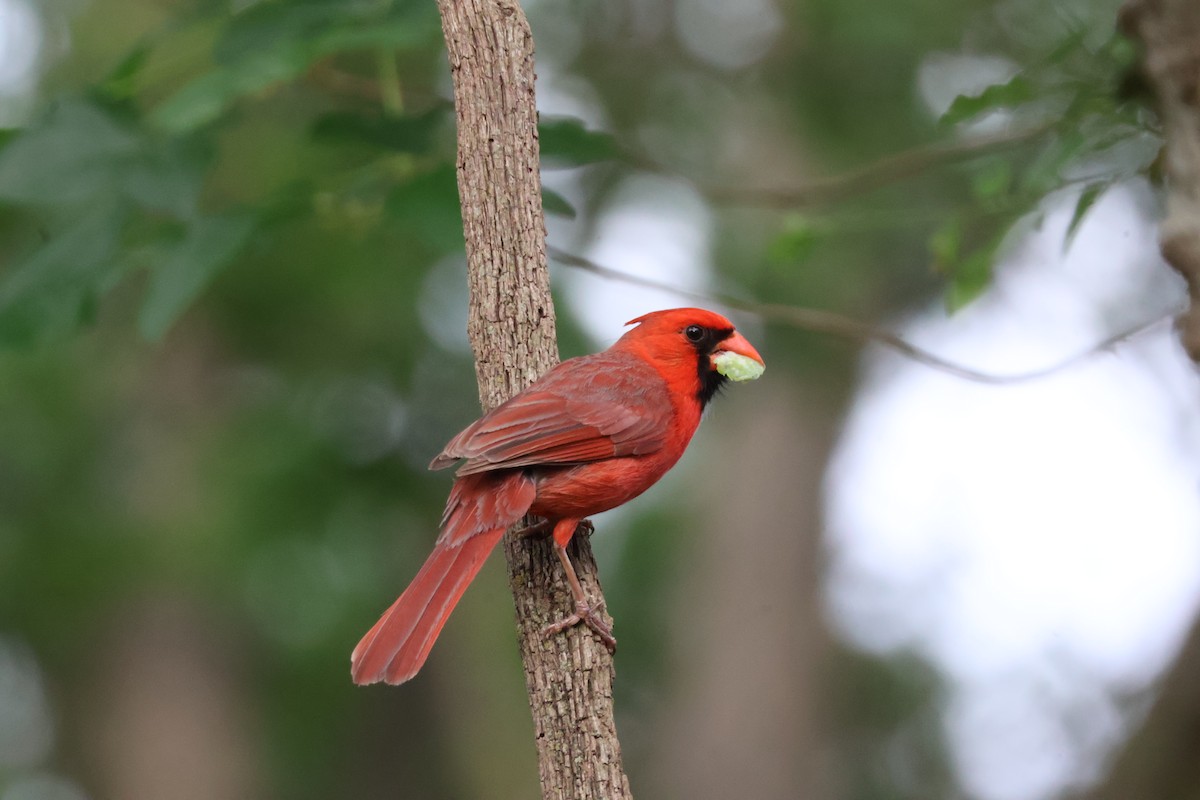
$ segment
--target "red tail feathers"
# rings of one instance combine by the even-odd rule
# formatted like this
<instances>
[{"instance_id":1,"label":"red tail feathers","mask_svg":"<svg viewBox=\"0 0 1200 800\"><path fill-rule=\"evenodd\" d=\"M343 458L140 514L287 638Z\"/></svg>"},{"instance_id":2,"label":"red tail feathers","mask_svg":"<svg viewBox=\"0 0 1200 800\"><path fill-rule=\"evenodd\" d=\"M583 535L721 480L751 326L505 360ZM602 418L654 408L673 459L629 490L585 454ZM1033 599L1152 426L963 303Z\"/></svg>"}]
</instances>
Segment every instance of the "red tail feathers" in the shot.
<instances>
[{"instance_id":1,"label":"red tail feathers","mask_svg":"<svg viewBox=\"0 0 1200 800\"><path fill-rule=\"evenodd\" d=\"M504 533L506 526L474 535L458 546L438 545L407 589L358 644L351 657L353 681L360 685L383 681L394 685L412 679L424 663L435 641L460 598Z\"/></svg>"},{"instance_id":2,"label":"red tail feathers","mask_svg":"<svg viewBox=\"0 0 1200 800\"><path fill-rule=\"evenodd\" d=\"M352 653L352 679L360 685L382 681L396 685L411 679L422 666L450 614L508 527L516 523L528 511L537 492L531 478L519 472L470 474L457 480L448 499L441 532L434 550L408 588L362 639Z\"/></svg>"}]
</instances>

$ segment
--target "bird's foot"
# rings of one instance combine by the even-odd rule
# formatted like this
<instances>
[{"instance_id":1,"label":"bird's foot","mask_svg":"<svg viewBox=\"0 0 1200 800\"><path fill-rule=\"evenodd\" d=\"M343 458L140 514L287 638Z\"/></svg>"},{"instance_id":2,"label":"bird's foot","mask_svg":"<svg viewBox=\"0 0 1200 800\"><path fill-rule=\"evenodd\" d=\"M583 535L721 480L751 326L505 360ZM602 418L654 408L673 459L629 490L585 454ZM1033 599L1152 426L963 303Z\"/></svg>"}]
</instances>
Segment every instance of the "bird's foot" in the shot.
<instances>
[{"instance_id":1,"label":"bird's foot","mask_svg":"<svg viewBox=\"0 0 1200 800\"><path fill-rule=\"evenodd\" d=\"M552 522L547 519L541 519L538 521L518 528L514 528L512 533L514 537L523 538L546 538L551 532L553 528Z\"/></svg>"},{"instance_id":2,"label":"bird's foot","mask_svg":"<svg viewBox=\"0 0 1200 800\"><path fill-rule=\"evenodd\" d=\"M513 535L520 538L546 538L552 531L554 526L550 519L539 519L538 521L521 527L513 529ZM575 530L575 535L582 535L590 538L594 531L594 525L588 518L579 522Z\"/></svg>"},{"instance_id":3,"label":"bird's foot","mask_svg":"<svg viewBox=\"0 0 1200 800\"><path fill-rule=\"evenodd\" d=\"M545 628L543 632L544 636L549 637L560 633L581 623L586 624L600 639L610 654L615 653L617 643L611 632L611 628L603 621L599 615L604 606L603 600L594 607L582 602L577 602L575 612L569 616Z\"/></svg>"}]
</instances>

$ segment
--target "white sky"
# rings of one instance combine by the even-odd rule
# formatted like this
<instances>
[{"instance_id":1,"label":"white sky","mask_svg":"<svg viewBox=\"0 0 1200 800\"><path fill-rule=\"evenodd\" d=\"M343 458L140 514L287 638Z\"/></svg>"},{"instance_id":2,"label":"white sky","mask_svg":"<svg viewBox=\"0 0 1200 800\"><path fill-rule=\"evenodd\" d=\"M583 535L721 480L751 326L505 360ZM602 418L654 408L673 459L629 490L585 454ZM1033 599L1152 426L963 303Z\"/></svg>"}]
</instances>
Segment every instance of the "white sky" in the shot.
<instances>
[{"instance_id":1,"label":"white sky","mask_svg":"<svg viewBox=\"0 0 1200 800\"><path fill-rule=\"evenodd\" d=\"M964 781L975 796L992 800L1044 799L1094 773L1097 757L1113 744L1121 728L1111 693L1143 688L1169 661L1193 615L1200 590L1200 416L1194 404L1199 382L1167 325L1137 340L1048 379L1002 388L966 383L893 356L871 357L827 477L829 544L833 559L827 594L835 624L852 642L879 653L914 648L943 669L955 688L945 722ZM955 318L933 309L902 326L902 334L932 350L983 369L1011 371L1054 363L1134 322L1129 309L1178 307L1183 291L1158 258L1153 229L1136 189L1110 191L1088 217L1067 257L1061 257L1062 239L1073 202L1067 197L1005 265L989 295Z\"/></svg>"},{"instance_id":2,"label":"white sky","mask_svg":"<svg viewBox=\"0 0 1200 800\"><path fill-rule=\"evenodd\" d=\"M636 176L623 182L599 217L596 233L583 255L598 263L636 276L649 278L690 291L705 291L709 284L711 236L710 214L702 198L685 182L654 176ZM689 304L673 293L646 289L575 271L562 276L561 284L576 315L592 338L606 347L624 332L624 323L649 311Z\"/></svg>"},{"instance_id":3,"label":"white sky","mask_svg":"<svg viewBox=\"0 0 1200 800\"><path fill-rule=\"evenodd\" d=\"M0 0L0 91L23 91L32 80L41 42L41 31L37 18L27 0Z\"/></svg>"},{"instance_id":4,"label":"white sky","mask_svg":"<svg viewBox=\"0 0 1200 800\"><path fill-rule=\"evenodd\" d=\"M596 215L594 232L581 244L575 221L549 216L546 223L550 244L581 255L597 263L625 273L674 285L686 291L710 291L712 215L700 194L685 181L657 175L634 174L619 185ZM625 322L650 311L684 305L677 294L629 285L557 265L551 260L552 275L575 317L599 348L607 347L623 333ZM600 101L585 82L561 76L553 66L539 61L538 104L540 114L578 117L597 131L609 128ZM542 171L543 185L561 194L579 210L585 198L579 170L549 170Z\"/></svg>"}]
</instances>

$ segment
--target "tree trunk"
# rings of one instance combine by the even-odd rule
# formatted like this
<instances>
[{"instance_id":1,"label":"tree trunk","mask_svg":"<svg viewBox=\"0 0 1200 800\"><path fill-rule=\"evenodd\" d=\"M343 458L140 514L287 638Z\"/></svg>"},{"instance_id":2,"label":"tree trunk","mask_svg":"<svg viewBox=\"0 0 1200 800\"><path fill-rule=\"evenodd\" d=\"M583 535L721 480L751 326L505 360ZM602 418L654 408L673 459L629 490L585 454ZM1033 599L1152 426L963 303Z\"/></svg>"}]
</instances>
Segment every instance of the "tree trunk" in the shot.
<instances>
[{"instance_id":1,"label":"tree trunk","mask_svg":"<svg viewBox=\"0 0 1200 800\"><path fill-rule=\"evenodd\" d=\"M1127 34L1141 40L1144 47L1142 71L1156 95L1166 138L1164 166L1170 189L1167 205L1167 215L1161 227L1160 242L1164 257L1187 281L1191 306L1183 318L1181 333L1184 346L1194 360L1200 361L1200 4L1195 0L1130 0L1122 10L1122 27Z\"/></svg>"},{"instance_id":2,"label":"tree trunk","mask_svg":"<svg viewBox=\"0 0 1200 800\"><path fill-rule=\"evenodd\" d=\"M1181 340L1192 358L1200 361L1200 4L1194 0L1130 0L1122 10L1123 31L1141 41L1144 47L1142 71L1156 95L1166 138L1164 166L1169 188L1167 215L1161 227L1160 243L1165 259L1186 278L1191 304L1181 325ZM1193 626L1170 672L1161 680L1153 706L1121 752L1116 755L1104 783L1084 795L1092 800L1124 800L1143 797L1158 800L1200 800L1200 619Z\"/></svg>"},{"instance_id":3,"label":"tree trunk","mask_svg":"<svg viewBox=\"0 0 1200 800\"><path fill-rule=\"evenodd\" d=\"M1103 784L1084 795L1089 800L1200 800L1200 620L1193 627L1173 667L1157 688L1157 697L1139 728L1116 757Z\"/></svg>"},{"instance_id":4,"label":"tree trunk","mask_svg":"<svg viewBox=\"0 0 1200 800\"><path fill-rule=\"evenodd\" d=\"M438 0L453 79L458 133L458 181L465 233L470 299L468 334L474 351L481 402L485 409L492 409L557 363L555 317L549 287L539 171L532 34L517 0ZM605 648L584 625L548 639L541 634L546 626L569 613L573 605L562 571L547 541L516 540L508 536L505 546L527 688L534 721L543 799L552 800L631 797L615 728L612 697L613 661ZM570 552L583 587L593 601L602 597L589 541L577 535Z\"/></svg>"}]
</instances>

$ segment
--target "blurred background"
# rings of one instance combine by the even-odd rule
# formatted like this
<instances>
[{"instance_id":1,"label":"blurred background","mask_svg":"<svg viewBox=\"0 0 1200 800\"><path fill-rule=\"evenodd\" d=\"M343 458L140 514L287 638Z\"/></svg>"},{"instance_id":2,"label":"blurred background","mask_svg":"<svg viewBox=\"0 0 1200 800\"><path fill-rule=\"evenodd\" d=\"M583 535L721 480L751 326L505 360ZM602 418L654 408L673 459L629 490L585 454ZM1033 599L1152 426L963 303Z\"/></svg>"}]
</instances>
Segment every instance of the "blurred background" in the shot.
<instances>
[{"instance_id":1,"label":"blurred background","mask_svg":"<svg viewBox=\"0 0 1200 800\"><path fill-rule=\"evenodd\" d=\"M401 688L351 686L348 653L428 554L450 479L424 465L479 410L470 355L449 79L433 0L0 0L0 800L268 798L525 798L537 796L535 758L501 558L487 565L416 681ZM618 638L617 717L635 795L652 798L1040 800L1084 796L1145 800L1200 797L1200 631L1200 430L1196 377L1164 322L1042 379L988 386L943 373L898 354L789 326L770 314L732 314L769 363L765 379L724 394L680 466L649 495L598 519L595 545ZM885 328L946 359L999 376L1042 370L1182 308L1186 292L1157 255L1159 131L1133 68L1137 50L1115 33L1118 2L1100 0L528 0L537 45L549 243L596 264L715 298L832 310ZM633 315L695 301L553 263L562 356L607 347Z\"/></svg>"}]
</instances>

